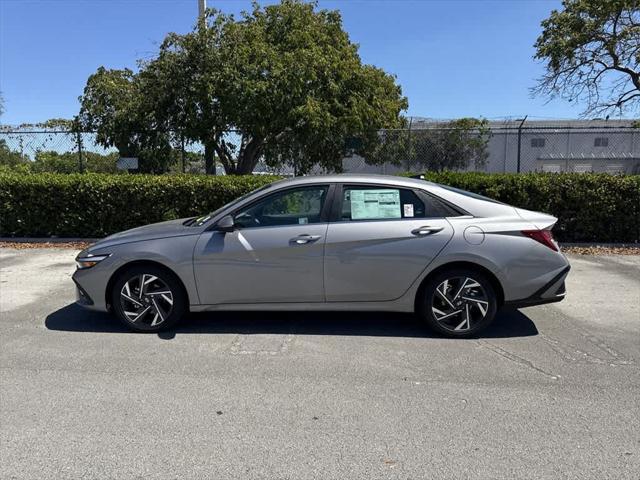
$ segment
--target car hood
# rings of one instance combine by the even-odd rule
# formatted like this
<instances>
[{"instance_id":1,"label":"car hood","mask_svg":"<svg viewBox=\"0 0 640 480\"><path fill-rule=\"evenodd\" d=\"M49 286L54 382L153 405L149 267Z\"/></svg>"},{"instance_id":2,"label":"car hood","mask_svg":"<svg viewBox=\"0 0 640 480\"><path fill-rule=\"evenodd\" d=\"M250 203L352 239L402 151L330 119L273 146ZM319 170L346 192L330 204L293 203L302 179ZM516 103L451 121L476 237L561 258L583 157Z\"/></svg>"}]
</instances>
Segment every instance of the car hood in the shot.
<instances>
[{"instance_id":1,"label":"car hood","mask_svg":"<svg viewBox=\"0 0 640 480\"><path fill-rule=\"evenodd\" d=\"M183 225L189 218L180 219L151 224L131 229L113 234L99 241L90 247L88 251L91 252L95 250L126 243L128 243L165 238L196 234L200 233L201 229L191 226Z\"/></svg>"}]
</instances>

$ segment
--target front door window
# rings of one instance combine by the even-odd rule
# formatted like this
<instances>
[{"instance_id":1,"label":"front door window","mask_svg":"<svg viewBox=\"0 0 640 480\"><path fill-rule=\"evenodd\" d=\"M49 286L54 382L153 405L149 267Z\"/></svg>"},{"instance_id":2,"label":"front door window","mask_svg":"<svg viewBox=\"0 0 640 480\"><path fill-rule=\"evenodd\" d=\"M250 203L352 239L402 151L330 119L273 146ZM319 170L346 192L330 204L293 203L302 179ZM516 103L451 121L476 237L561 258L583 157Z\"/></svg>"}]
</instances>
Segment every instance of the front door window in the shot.
<instances>
[{"instance_id":1,"label":"front door window","mask_svg":"<svg viewBox=\"0 0 640 480\"><path fill-rule=\"evenodd\" d=\"M278 192L245 208L237 213L234 218L235 224L240 228L248 228L290 225L298 225L322 223L322 211L328 190L328 186L310 186Z\"/></svg>"}]
</instances>

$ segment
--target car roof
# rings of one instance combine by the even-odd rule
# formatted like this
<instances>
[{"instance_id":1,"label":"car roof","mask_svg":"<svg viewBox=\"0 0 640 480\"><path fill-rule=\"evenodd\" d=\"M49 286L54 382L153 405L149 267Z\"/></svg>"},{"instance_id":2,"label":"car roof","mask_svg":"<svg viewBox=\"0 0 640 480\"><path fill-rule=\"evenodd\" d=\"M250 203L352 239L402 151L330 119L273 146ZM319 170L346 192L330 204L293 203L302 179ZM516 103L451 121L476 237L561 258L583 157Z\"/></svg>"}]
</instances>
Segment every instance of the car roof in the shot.
<instances>
[{"instance_id":1,"label":"car roof","mask_svg":"<svg viewBox=\"0 0 640 480\"><path fill-rule=\"evenodd\" d=\"M420 189L425 190L449 202L474 216L483 217L503 215L516 215L515 209L511 206L498 203L488 198L484 199L475 195L470 196L464 192L435 183L420 179L397 176L369 174L329 174L289 178L276 181L255 191L230 208L238 209L264 195L268 195L277 191L291 187L325 183L360 184L380 185ZM229 212L225 209L221 209L216 215L211 217L210 221L214 222Z\"/></svg>"},{"instance_id":2,"label":"car roof","mask_svg":"<svg viewBox=\"0 0 640 480\"><path fill-rule=\"evenodd\" d=\"M475 216L514 215L515 211L512 206L500 203L488 198L421 179L388 175L366 174L330 174L328 175L320 175L296 177L275 182L270 186L275 190L292 186L301 186L322 183L356 183L377 185L384 185L408 188L415 188L425 190L459 207Z\"/></svg>"},{"instance_id":3,"label":"car roof","mask_svg":"<svg viewBox=\"0 0 640 480\"><path fill-rule=\"evenodd\" d=\"M330 174L326 175L317 175L298 177L282 180L276 183L278 187L287 186L311 184L327 182L330 183L362 183L383 184L417 188L428 186L436 186L438 185L424 180L405 177L387 175L367 174Z\"/></svg>"}]
</instances>

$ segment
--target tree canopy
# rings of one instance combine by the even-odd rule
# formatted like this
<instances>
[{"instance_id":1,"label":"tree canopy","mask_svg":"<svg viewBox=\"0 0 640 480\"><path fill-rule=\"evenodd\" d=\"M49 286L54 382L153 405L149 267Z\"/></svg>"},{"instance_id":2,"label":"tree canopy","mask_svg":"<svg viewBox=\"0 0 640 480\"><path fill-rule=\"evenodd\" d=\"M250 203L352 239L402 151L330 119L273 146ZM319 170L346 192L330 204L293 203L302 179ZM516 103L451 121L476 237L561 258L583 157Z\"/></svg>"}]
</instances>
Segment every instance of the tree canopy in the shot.
<instances>
[{"instance_id":1,"label":"tree canopy","mask_svg":"<svg viewBox=\"0 0 640 480\"><path fill-rule=\"evenodd\" d=\"M135 132L145 131L172 132L190 142L199 142L204 145L207 171L212 173L214 156L230 174L250 174L260 159L270 166L293 165L299 173L307 171L313 166L339 171L350 137L360 137L359 154L372 148L379 129L399 127L401 112L407 108L407 102L393 76L374 66L363 64L358 54L358 46L352 43L343 28L340 14L336 11L318 9L317 4L294 0L283 0L278 4L262 7L254 3L252 11L242 13L239 18L208 9L205 19L186 35L169 34L161 45L158 56L140 64L140 72L100 69L90 77L83 96L81 116L87 125L97 128L100 142L129 150L141 149L150 139L139 138Z\"/></svg>"},{"instance_id":2,"label":"tree canopy","mask_svg":"<svg viewBox=\"0 0 640 480\"><path fill-rule=\"evenodd\" d=\"M21 153L13 150L9 148L9 146L4 138L0 138L0 165L5 166L12 167L29 162L29 158Z\"/></svg>"},{"instance_id":3,"label":"tree canopy","mask_svg":"<svg viewBox=\"0 0 640 480\"><path fill-rule=\"evenodd\" d=\"M83 130L96 132L96 142L106 148L116 147L121 157L139 157L140 170L147 172L162 172L167 170L171 151L170 136L155 123L149 107L145 102L140 84L139 75L128 69L120 70L101 67L88 78L83 94L80 98L81 106L79 115L70 128L79 128Z\"/></svg>"},{"instance_id":4,"label":"tree canopy","mask_svg":"<svg viewBox=\"0 0 640 480\"><path fill-rule=\"evenodd\" d=\"M562 11L552 10L550 17L541 22L543 30L535 45L536 51L535 58L544 61L546 71L533 91L551 98L560 97L570 101L585 102L584 115L609 115L616 112L626 112L638 113L640 109L640 1L633 0L564 0Z\"/></svg>"},{"instance_id":5,"label":"tree canopy","mask_svg":"<svg viewBox=\"0 0 640 480\"><path fill-rule=\"evenodd\" d=\"M119 70L115 69L111 70L101 67L89 77L82 96L80 113L78 118L83 129L96 132L96 140L106 147L116 147L122 156L136 156L140 149L140 133L148 127L141 122L140 99L140 91L136 75L129 69Z\"/></svg>"}]
</instances>

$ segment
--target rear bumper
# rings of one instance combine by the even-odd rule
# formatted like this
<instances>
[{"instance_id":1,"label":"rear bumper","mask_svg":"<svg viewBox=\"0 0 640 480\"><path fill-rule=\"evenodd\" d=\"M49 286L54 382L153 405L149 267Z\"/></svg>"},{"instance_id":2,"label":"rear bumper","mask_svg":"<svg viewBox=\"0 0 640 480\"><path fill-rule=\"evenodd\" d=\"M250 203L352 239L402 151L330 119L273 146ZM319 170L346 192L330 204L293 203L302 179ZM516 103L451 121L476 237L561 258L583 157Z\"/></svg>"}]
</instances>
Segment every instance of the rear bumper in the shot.
<instances>
[{"instance_id":1,"label":"rear bumper","mask_svg":"<svg viewBox=\"0 0 640 480\"><path fill-rule=\"evenodd\" d=\"M566 267L532 295L526 298L508 301L504 303L504 307L511 308L520 308L558 302L563 300L566 295L565 280L570 270L570 266L568 264Z\"/></svg>"}]
</instances>

